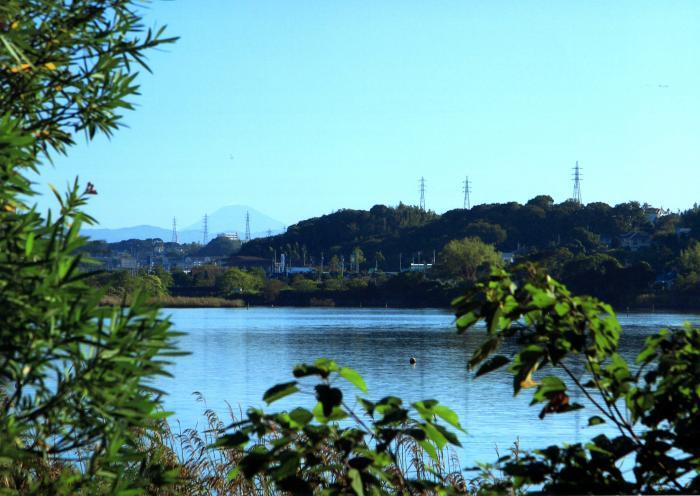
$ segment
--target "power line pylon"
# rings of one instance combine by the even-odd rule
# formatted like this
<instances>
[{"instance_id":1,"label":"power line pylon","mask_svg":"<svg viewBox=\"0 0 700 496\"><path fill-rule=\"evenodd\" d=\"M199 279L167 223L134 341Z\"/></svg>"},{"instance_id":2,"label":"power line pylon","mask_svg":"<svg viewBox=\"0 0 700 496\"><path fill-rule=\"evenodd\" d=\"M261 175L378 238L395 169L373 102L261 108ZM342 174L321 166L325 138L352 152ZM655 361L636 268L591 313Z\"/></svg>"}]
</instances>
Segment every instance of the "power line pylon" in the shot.
<instances>
[{"instance_id":1,"label":"power line pylon","mask_svg":"<svg viewBox=\"0 0 700 496\"><path fill-rule=\"evenodd\" d=\"M464 199L463 208L465 209L469 209L471 208L470 201L470 197L471 189L470 182L468 176L466 176L463 186Z\"/></svg>"},{"instance_id":2,"label":"power line pylon","mask_svg":"<svg viewBox=\"0 0 700 496\"><path fill-rule=\"evenodd\" d=\"M205 214L203 220L203 243L205 246L208 242L208 216L209 215Z\"/></svg>"},{"instance_id":3,"label":"power line pylon","mask_svg":"<svg viewBox=\"0 0 700 496\"><path fill-rule=\"evenodd\" d=\"M580 171L583 169L579 167L578 161L576 161L576 164L573 170L573 178L574 184L573 195L572 199L580 205L582 204L581 187L582 175Z\"/></svg>"},{"instance_id":4,"label":"power line pylon","mask_svg":"<svg viewBox=\"0 0 700 496\"><path fill-rule=\"evenodd\" d=\"M178 243L178 235L177 228L176 219L177 218L173 217L172 232L172 240L170 240L174 243Z\"/></svg>"},{"instance_id":5,"label":"power line pylon","mask_svg":"<svg viewBox=\"0 0 700 496\"><path fill-rule=\"evenodd\" d=\"M245 237L244 239L246 242L251 240L250 225L250 218L249 213L250 212L246 211L246 216L245 221L246 219L245 232Z\"/></svg>"},{"instance_id":6,"label":"power line pylon","mask_svg":"<svg viewBox=\"0 0 700 496\"><path fill-rule=\"evenodd\" d=\"M420 201L419 208L424 211L425 211L425 182L424 177L421 177L420 182Z\"/></svg>"}]
</instances>

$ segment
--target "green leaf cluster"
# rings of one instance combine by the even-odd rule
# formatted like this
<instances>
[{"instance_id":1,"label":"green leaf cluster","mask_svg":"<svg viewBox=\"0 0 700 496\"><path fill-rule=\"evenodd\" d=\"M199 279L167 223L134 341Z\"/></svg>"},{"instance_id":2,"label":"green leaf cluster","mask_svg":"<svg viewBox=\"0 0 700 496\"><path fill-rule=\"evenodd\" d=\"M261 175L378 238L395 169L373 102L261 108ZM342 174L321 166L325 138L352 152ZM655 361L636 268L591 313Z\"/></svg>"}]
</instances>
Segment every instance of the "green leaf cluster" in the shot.
<instances>
[{"instance_id":1,"label":"green leaf cluster","mask_svg":"<svg viewBox=\"0 0 700 496\"><path fill-rule=\"evenodd\" d=\"M295 494L423 494L458 494L459 488L431 467L440 462L441 451L448 445L460 446L457 436L438 420L443 421L462 431L456 413L434 400L419 401L406 408L400 398L388 396L377 401L356 397L360 412L350 407L341 388L335 384L340 378L364 393L368 392L364 380L355 370L341 366L332 360L320 359L313 363L298 365L293 372L295 380L273 386L264 393L263 400L269 404L291 395L312 394L318 403L311 409L297 407L289 411L267 413L259 409L248 410L246 419L229 426L213 447L245 449L245 454L229 475L230 479L241 477L250 480L263 474L268 476L278 490ZM397 468L400 447L409 439L425 452L428 460L420 460L432 477L412 476ZM316 384L311 387L307 384L308 378L316 378Z\"/></svg>"},{"instance_id":2,"label":"green leaf cluster","mask_svg":"<svg viewBox=\"0 0 700 496\"><path fill-rule=\"evenodd\" d=\"M7 0L0 5L0 229L0 469L0 491L4 494L67 494L134 493L171 481L176 474L165 466L153 463L142 448L160 417L161 391L153 388L153 379L166 374L169 357L179 354L173 343L177 335L140 294L135 297L129 309L101 307L101 292L88 286L80 252L86 241L79 234L81 225L92 221L82 210L92 189L82 192L77 179L63 195L54 189L58 210L43 216L31 202L36 195L28 178L54 152L65 152L77 132L110 134L119 124L121 109L130 108L129 98L137 93L135 65L145 66L144 51L167 41L160 31L143 30L135 1L84 0L72 2L37 0Z\"/></svg>"},{"instance_id":3,"label":"green leaf cluster","mask_svg":"<svg viewBox=\"0 0 700 496\"><path fill-rule=\"evenodd\" d=\"M458 332L463 334L481 320L486 324L487 337L471 358L469 367L479 367L476 376L486 374L506 365L513 378L513 393L518 394L522 389L534 388L531 404L543 404L540 417L583 408L570 400L569 389L576 388L597 411L588 420L589 427L605 423L612 425L620 435L611 438L601 434L588 443L549 447L518 458L506 457L500 460L502 471L511 477L513 486L519 490L532 483L549 493L620 493L697 492L700 488L700 410L700 332L690 327L661 332L648 338L634 365L628 364L617 351L621 328L611 307L591 297L574 296L561 284L532 264L516 267L511 273L496 269L466 294L453 301ZM517 343L520 349L511 357L496 353L504 342ZM633 465L632 474L624 474L619 467L624 458ZM551 374L538 379L534 374L546 371Z\"/></svg>"}]
</instances>

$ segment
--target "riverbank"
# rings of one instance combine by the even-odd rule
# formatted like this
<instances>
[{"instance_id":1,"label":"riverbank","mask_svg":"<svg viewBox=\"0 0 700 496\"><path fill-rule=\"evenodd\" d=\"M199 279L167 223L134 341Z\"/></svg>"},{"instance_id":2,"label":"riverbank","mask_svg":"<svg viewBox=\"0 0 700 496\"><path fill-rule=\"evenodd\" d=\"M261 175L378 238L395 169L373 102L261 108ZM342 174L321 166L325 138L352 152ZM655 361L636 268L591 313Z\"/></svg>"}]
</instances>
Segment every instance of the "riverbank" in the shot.
<instances>
[{"instance_id":1,"label":"riverbank","mask_svg":"<svg viewBox=\"0 0 700 496\"><path fill-rule=\"evenodd\" d=\"M331 307L350 308L432 309L447 310L451 308L449 302L457 295L432 295L424 299L416 298L414 294L409 298L395 294L390 297L362 294L355 292L329 292L319 291L311 293L284 291L273 301L268 301L260 294L243 295L239 298L231 299L214 296L164 296L151 299L152 303L165 308L263 308L268 307L313 308ZM628 304L612 304L616 313L665 312L694 313L700 312L700 302L694 298L671 298L667 295L643 295ZM102 305L124 305L124 300L119 296L105 296L102 300ZM128 306L129 299L125 302Z\"/></svg>"},{"instance_id":2,"label":"riverbank","mask_svg":"<svg viewBox=\"0 0 700 496\"><path fill-rule=\"evenodd\" d=\"M164 308L242 308L248 305L243 299L228 299L217 297L198 297L176 296L165 296L151 299L150 302ZM125 305L129 305L129 299L125 300L119 297L113 296L106 296L101 299L101 304L106 306Z\"/></svg>"}]
</instances>

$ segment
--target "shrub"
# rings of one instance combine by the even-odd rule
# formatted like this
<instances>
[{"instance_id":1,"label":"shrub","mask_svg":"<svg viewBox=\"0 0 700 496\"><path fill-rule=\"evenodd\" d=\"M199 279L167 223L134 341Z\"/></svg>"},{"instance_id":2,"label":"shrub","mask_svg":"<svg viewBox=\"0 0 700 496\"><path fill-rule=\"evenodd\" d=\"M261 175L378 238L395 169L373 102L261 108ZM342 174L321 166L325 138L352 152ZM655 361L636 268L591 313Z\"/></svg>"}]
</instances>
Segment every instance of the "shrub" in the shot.
<instances>
[{"instance_id":1,"label":"shrub","mask_svg":"<svg viewBox=\"0 0 700 496\"><path fill-rule=\"evenodd\" d=\"M603 434L596 436L591 442L549 447L521 456L517 461L507 456L498 462L505 473L512 477L512 486L519 490L529 484L540 485L545 493L697 493L700 489L700 420L700 332L688 326L671 331L664 330L648 338L632 367L616 352L621 328L611 307L591 297L573 295L562 285L531 264L511 274L498 269L455 302L458 331L464 333L481 319L487 326L487 338L469 361L471 367L479 366L477 377L509 364L515 395L528 388L535 388L532 404L543 404L540 417L581 409L581 405L572 402L569 393L572 388L579 390L597 410L587 421L591 426L606 422L614 426L620 435L611 438ZM504 341L516 339L521 347L513 358L496 353ZM626 459L633 467L629 474L622 473L619 463ZM587 372L584 377L573 372L579 362ZM535 374L544 369L551 373L536 381Z\"/></svg>"},{"instance_id":2,"label":"shrub","mask_svg":"<svg viewBox=\"0 0 700 496\"><path fill-rule=\"evenodd\" d=\"M161 33L143 32L133 1L96 0L79 2L12 0L0 4L0 213L0 465L0 493L57 494L120 492L167 482L173 475L162 466L153 466L138 444L152 433L153 422L163 415L159 410L161 392L151 388L153 378L165 374L166 358L177 353L172 342L176 335L143 296L135 297L129 309L101 307L101 292L88 286L79 268L83 260L79 252L86 242L79 235L80 226L93 220L81 211L88 195L97 193L89 182L82 195L77 181L63 196L54 190L59 206L57 214L44 217L28 204L35 196L27 176L39 171L41 160L73 144L73 133L84 132L89 139L99 132L109 135L119 126L119 108L131 108L128 98L135 93L135 66L144 65L144 51L167 41Z\"/></svg>"},{"instance_id":3,"label":"shrub","mask_svg":"<svg viewBox=\"0 0 700 496\"><path fill-rule=\"evenodd\" d=\"M456 435L439 421L443 421L461 431L455 412L433 400L412 403L410 411L399 398L389 395L377 401L357 397L363 411L357 412L350 408L341 389L335 385L338 379L344 379L363 392L367 391L363 378L352 369L341 367L331 360L321 359L310 365L299 365L293 370L296 380L274 386L265 393L263 399L269 404L285 397L301 392L314 395L318 403L312 410L301 407L276 413L266 413L259 409L250 408L244 419L233 423L214 445L219 450L245 450L229 473L228 480L243 480L251 482L265 478L279 493L310 494L320 491L326 494L423 494L438 491L442 494L457 494L464 491L466 485L460 474L446 473L441 450L449 444L460 445ZM401 459L407 447L415 447L412 464L408 466ZM318 383L312 388L300 379L314 376Z\"/></svg>"}]
</instances>

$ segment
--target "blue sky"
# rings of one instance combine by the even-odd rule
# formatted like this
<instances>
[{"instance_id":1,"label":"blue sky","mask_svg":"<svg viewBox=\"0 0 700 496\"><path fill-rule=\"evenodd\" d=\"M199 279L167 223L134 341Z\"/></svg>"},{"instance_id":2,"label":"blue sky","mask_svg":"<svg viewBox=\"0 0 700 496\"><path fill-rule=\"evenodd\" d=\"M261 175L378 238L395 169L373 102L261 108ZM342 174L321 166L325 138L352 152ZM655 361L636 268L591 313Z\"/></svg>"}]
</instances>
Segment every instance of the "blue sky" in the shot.
<instances>
[{"instance_id":1,"label":"blue sky","mask_svg":"<svg viewBox=\"0 0 700 496\"><path fill-rule=\"evenodd\" d=\"M168 227L175 215L183 226L226 204L247 204L287 224L343 208L368 208L375 204L418 203L418 178L426 176L426 207L441 212L462 206L461 183L467 174L472 182L472 203L524 201L538 194L550 194L559 202L572 195L571 169L577 159L583 168L582 200L612 203L634 200L682 210L697 202L700 173L700 2L690 1L406 1L267 1L182 0L153 2L147 14L147 25L168 24L168 33L182 37L178 43L149 56L154 75L143 74L137 110L125 116L127 126L111 138L81 144L43 171L38 190L48 181L61 187L73 176L94 182L99 192L88 209L106 228L148 223Z\"/></svg>"}]
</instances>

